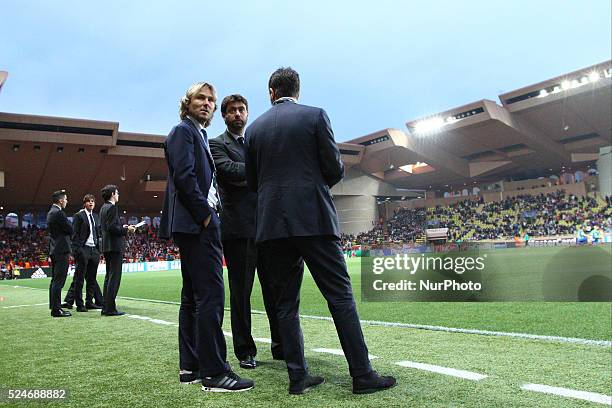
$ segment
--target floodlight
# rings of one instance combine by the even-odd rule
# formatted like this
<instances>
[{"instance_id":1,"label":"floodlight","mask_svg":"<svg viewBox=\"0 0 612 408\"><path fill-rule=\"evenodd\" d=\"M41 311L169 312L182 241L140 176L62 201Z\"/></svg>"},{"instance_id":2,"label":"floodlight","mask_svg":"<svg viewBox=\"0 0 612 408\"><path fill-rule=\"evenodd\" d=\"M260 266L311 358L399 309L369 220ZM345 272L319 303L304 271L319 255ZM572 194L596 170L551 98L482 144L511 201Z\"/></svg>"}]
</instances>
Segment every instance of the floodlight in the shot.
<instances>
[{"instance_id":1,"label":"floodlight","mask_svg":"<svg viewBox=\"0 0 612 408\"><path fill-rule=\"evenodd\" d=\"M600 75L597 71L593 71L589 73L588 78L590 82L596 82L600 79Z\"/></svg>"}]
</instances>

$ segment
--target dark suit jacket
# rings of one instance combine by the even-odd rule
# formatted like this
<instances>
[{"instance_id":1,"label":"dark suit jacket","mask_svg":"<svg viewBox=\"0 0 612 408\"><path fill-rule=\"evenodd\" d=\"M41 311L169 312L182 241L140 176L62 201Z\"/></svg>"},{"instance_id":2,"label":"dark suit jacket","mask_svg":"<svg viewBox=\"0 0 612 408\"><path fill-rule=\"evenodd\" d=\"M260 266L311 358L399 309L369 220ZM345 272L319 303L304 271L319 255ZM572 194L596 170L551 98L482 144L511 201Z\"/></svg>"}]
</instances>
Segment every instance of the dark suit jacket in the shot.
<instances>
[{"instance_id":1,"label":"dark suit jacket","mask_svg":"<svg viewBox=\"0 0 612 408\"><path fill-rule=\"evenodd\" d=\"M72 240L73 250L76 252L84 247L90 234L90 223L85 209L82 209L73 215L73 226L74 232L72 236ZM100 247L100 223L98 215L94 213L92 213L95 225L95 229L94 233L95 237L98 241L98 250Z\"/></svg>"},{"instance_id":2,"label":"dark suit jacket","mask_svg":"<svg viewBox=\"0 0 612 408\"><path fill-rule=\"evenodd\" d=\"M212 181L214 166L213 160L206 147L201 132L190 119L185 119L171 130L164 144L165 155L169 171L159 235L163 238L170 238L173 233L178 232L182 233L199 234L202 230L204 220L214 211L208 204L207 197ZM217 217L212 217L211 223L218 223Z\"/></svg>"},{"instance_id":3,"label":"dark suit jacket","mask_svg":"<svg viewBox=\"0 0 612 408\"><path fill-rule=\"evenodd\" d=\"M119 211L116 205L114 205L110 202L105 202L101 208L100 213L100 226L102 238L101 243L101 252L123 252L124 248L124 236L127 235L127 228L124 228L120 222L119 217Z\"/></svg>"},{"instance_id":4,"label":"dark suit jacket","mask_svg":"<svg viewBox=\"0 0 612 408\"><path fill-rule=\"evenodd\" d=\"M222 240L238 238L255 238L255 214L257 202L257 195L247 187L244 160L244 149L228 131L215 138L210 140L210 149L216 166L218 185L223 205L223 210L220 217Z\"/></svg>"},{"instance_id":5,"label":"dark suit jacket","mask_svg":"<svg viewBox=\"0 0 612 408\"><path fill-rule=\"evenodd\" d=\"M65 256L71 253L71 242L70 238L73 232L73 227L62 209L55 205L52 205L47 215L47 228L50 234L50 248L49 255L56 257Z\"/></svg>"},{"instance_id":6,"label":"dark suit jacket","mask_svg":"<svg viewBox=\"0 0 612 408\"><path fill-rule=\"evenodd\" d=\"M322 109L298 104L290 101L275 104L275 105L252 123L246 130L246 168L247 182L250 188L258 193L256 242L260 242L273 239L300 236L333 235L340 237L340 230L336 210L329 189L343 178L344 169L327 114Z\"/></svg>"}]
</instances>

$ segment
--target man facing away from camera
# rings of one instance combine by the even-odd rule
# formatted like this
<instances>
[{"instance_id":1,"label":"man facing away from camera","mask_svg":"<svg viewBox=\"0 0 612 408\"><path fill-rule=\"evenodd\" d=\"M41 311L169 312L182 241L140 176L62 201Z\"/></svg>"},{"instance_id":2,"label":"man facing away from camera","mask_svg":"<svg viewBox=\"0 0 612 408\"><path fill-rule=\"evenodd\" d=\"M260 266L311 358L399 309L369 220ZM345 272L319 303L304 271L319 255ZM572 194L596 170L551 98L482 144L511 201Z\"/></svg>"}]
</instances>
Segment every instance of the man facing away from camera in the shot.
<instances>
[{"instance_id":1,"label":"man facing away from camera","mask_svg":"<svg viewBox=\"0 0 612 408\"><path fill-rule=\"evenodd\" d=\"M343 178L344 169L327 114L322 109L298 104L300 85L298 73L290 68L280 68L271 75L268 86L272 107L249 126L246 132L246 174L249 187L258 193L256 238L277 296L277 313L285 359L290 380L289 394L301 394L323 383L323 378L309 374L304 355L304 342L299 320L299 299L303 270L294 266L304 260L318 287L328 304L353 381L353 394L371 393L392 387L396 384L396 378L381 376L372 370L354 299L352 289L340 242L340 232L337 214L329 189Z\"/></svg>"},{"instance_id":2,"label":"man facing away from camera","mask_svg":"<svg viewBox=\"0 0 612 408\"><path fill-rule=\"evenodd\" d=\"M191 85L180 102L180 123L171 130L164 144L165 155L168 167L168 177L160 228L160 238L172 238L179 248L181 259L182 289L179 313L179 379L181 383L202 383L202 391L235 392L249 390L255 384L250 380L241 378L232 371L227 361L227 352L222 326L224 310L224 289L222 263L222 250L218 215L221 209L213 157L210 152L207 135L205 128L209 126L216 108L216 92L211 84L202 82Z\"/></svg>"}]
</instances>

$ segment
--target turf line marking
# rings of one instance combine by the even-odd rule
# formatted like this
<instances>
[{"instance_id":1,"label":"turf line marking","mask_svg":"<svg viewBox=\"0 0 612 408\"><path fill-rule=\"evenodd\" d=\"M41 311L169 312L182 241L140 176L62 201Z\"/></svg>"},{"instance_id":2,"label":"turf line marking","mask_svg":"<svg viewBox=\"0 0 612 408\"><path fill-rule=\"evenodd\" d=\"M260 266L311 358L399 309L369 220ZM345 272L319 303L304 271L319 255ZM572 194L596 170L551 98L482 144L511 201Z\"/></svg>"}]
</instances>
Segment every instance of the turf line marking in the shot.
<instances>
[{"instance_id":1,"label":"turf line marking","mask_svg":"<svg viewBox=\"0 0 612 408\"><path fill-rule=\"evenodd\" d=\"M414 329L446 332L451 333L472 334L499 337L507 337L563 343L568 343L595 346L612 347L612 341L587 339L556 336L541 335L522 333L493 331L473 329L456 328L450 327L429 325L369 320L360 320L361 325L366 325L390 327L396 327ZM180 302L176 302L159 300L118 296L122 299L174 305L180 305ZM333 318L325 316L300 315L301 318L317 320L321 320L333 322ZM266 311L250 310L254 314L266 315ZM231 309L225 308L226 312Z\"/></svg>"},{"instance_id":2,"label":"turf line marking","mask_svg":"<svg viewBox=\"0 0 612 408\"><path fill-rule=\"evenodd\" d=\"M178 327L179 325L176 323L171 322L159 319L150 318L150 317L131 314L126 314L126 316L135 319L147 321L153 323L162 325ZM255 341L266 343L271 343L271 339L263 338L254 338ZM223 331L224 336L232 338L233 336L231 332L227 331Z\"/></svg>"},{"instance_id":3,"label":"turf line marking","mask_svg":"<svg viewBox=\"0 0 612 408\"><path fill-rule=\"evenodd\" d=\"M552 342L567 343L595 346L612 347L612 341L587 339L556 336L539 335L533 334L510 332L491 331L474 329L454 328L450 327L429 325L379 321L371 320L360 320L360 324L367 325L404 328L467 334L473 334L500 337L508 337L525 339L530 340L539 340ZM167 301L152 299L118 296L121 299L173 305L180 305L180 302ZM301 315L299 316L306 319L323 320L333 322L332 317L307 315ZM265 315L265 311L251 310L253 314ZM41 289L21 286L12 286L16 288ZM230 308L225 308L226 312Z\"/></svg>"},{"instance_id":4,"label":"turf line marking","mask_svg":"<svg viewBox=\"0 0 612 408\"><path fill-rule=\"evenodd\" d=\"M529 383L531 384L523 384L520 389L526 390L572 398L579 399L612 406L612 396L597 393L575 390L559 387L554 387L545 385Z\"/></svg>"},{"instance_id":5,"label":"turf line marking","mask_svg":"<svg viewBox=\"0 0 612 408\"><path fill-rule=\"evenodd\" d=\"M344 354L343 350L339 349L323 348L314 348L316 349L312 349L312 351L320 353L327 353L335 355L344 356ZM369 359L375 359L379 357L370 354L368 355Z\"/></svg>"},{"instance_id":6,"label":"turf line marking","mask_svg":"<svg viewBox=\"0 0 612 408\"><path fill-rule=\"evenodd\" d=\"M427 364L414 362L410 361L402 361L400 362L396 362L395 364L403 367L412 368L447 375L466 379L475 381L479 381L488 377L486 375L468 371L455 369L441 366Z\"/></svg>"},{"instance_id":7,"label":"turf line marking","mask_svg":"<svg viewBox=\"0 0 612 408\"><path fill-rule=\"evenodd\" d=\"M6 306L2 306L3 309L19 308L24 307L40 306L44 305L48 305L48 302L44 302L46 303L31 304L19 305Z\"/></svg>"},{"instance_id":8,"label":"turf line marking","mask_svg":"<svg viewBox=\"0 0 612 408\"><path fill-rule=\"evenodd\" d=\"M136 315L132 314L126 314L125 316L130 318L147 321L156 324L171 326L178 326L178 324L159 319L155 319L145 316Z\"/></svg>"}]
</instances>

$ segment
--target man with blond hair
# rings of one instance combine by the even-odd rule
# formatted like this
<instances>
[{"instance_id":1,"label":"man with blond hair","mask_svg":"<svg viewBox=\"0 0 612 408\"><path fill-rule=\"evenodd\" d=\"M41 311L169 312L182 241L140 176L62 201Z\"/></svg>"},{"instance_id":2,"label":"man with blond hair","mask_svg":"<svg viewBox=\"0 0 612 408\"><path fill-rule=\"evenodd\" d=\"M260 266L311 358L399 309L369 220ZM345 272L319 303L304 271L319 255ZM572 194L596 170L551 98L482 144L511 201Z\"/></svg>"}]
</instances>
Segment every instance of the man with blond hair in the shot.
<instances>
[{"instance_id":1,"label":"man with blond hair","mask_svg":"<svg viewBox=\"0 0 612 408\"><path fill-rule=\"evenodd\" d=\"M216 175L213 158L210 152L206 130L217 108L215 89L210 83L200 82L191 86L181 100L179 113L182 121L171 130L164 144L165 156L168 167L168 177L162 217L160 224L160 238L172 238L179 248L181 259L182 288L179 315L179 377L181 384L202 383L203 391L226 392L246 391L254 387L251 380L241 378L232 371L227 361L227 351L222 326L224 310L224 289L219 215L221 207L216 180Z\"/></svg>"}]
</instances>

